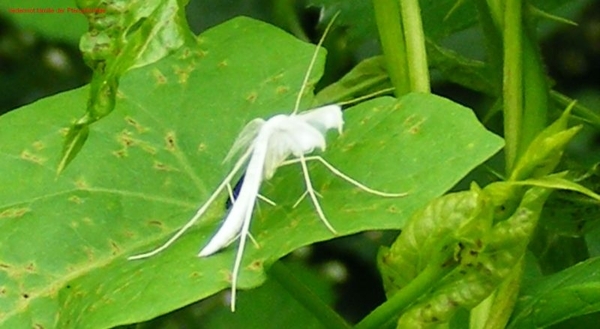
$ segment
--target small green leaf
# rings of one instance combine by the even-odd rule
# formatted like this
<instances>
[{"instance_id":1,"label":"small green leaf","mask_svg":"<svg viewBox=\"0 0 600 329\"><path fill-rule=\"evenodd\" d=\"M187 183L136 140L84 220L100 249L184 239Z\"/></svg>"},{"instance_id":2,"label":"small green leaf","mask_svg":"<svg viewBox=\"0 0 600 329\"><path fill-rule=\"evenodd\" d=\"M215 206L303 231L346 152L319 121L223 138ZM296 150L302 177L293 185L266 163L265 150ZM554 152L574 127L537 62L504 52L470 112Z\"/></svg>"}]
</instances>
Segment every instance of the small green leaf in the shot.
<instances>
[{"instance_id":1,"label":"small green leaf","mask_svg":"<svg viewBox=\"0 0 600 329\"><path fill-rule=\"evenodd\" d=\"M570 114L574 104L573 102L557 120L538 134L530 144L525 152L520 158L511 174L510 180L515 181L545 176L553 172L561 159L564 149L568 143L582 127L577 126L567 129L567 125Z\"/></svg>"},{"instance_id":2,"label":"small green leaf","mask_svg":"<svg viewBox=\"0 0 600 329\"><path fill-rule=\"evenodd\" d=\"M80 132L89 128L83 128L103 118L112 112L115 107L120 76L129 69L143 66L157 61L185 44L193 44L193 38L187 27L184 12L185 0L179 0L134 2L120 1L109 3L97 0L79 0L78 5L82 8L90 8L104 11L99 14L94 11L85 12L89 25L89 32L82 37L80 45L85 61L94 71L85 115L75 124L71 126L63 147L63 153L56 171L60 174L78 154L86 140L78 137Z\"/></svg>"},{"instance_id":3,"label":"small green leaf","mask_svg":"<svg viewBox=\"0 0 600 329\"><path fill-rule=\"evenodd\" d=\"M324 104L343 101L347 101L371 93L380 91L391 87L391 83L385 67L384 57L380 56L375 56L362 61L341 79L325 88L320 91L316 96L316 100L317 104Z\"/></svg>"}]
</instances>

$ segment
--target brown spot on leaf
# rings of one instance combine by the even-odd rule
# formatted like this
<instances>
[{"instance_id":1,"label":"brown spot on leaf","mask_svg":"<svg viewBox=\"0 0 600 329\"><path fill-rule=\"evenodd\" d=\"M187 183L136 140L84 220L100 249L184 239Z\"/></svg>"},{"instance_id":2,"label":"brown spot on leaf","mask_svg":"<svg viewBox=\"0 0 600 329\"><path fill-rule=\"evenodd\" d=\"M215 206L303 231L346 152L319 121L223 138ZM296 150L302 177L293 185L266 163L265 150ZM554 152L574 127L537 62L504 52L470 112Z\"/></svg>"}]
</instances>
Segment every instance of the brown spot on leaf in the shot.
<instances>
[{"instance_id":1,"label":"brown spot on leaf","mask_svg":"<svg viewBox=\"0 0 600 329\"><path fill-rule=\"evenodd\" d=\"M200 50L197 51L196 54L199 58L202 58L208 55L209 52L205 50L200 49Z\"/></svg>"},{"instance_id":2,"label":"brown spot on leaf","mask_svg":"<svg viewBox=\"0 0 600 329\"><path fill-rule=\"evenodd\" d=\"M10 208L4 210L0 212L0 219L3 218L16 218L21 217L27 213L31 211L31 209L29 208Z\"/></svg>"},{"instance_id":3,"label":"brown spot on leaf","mask_svg":"<svg viewBox=\"0 0 600 329\"><path fill-rule=\"evenodd\" d=\"M21 159L35 163L40 165L44 164L47 160L46 158L35 155L27 150L24 150L20 155Z\"/></svg>"},{"instance_id":4,"label":"brown spot on leaf","mask_svg":"<svg viewBox=\"0 0 600 329\"><path fill-rule=\"evenodd\" d=\"M289 87L285 86L278 86L276 89L276 93L280 95L287 93L289 91Z\"/></svg>"},{"instance_id":5,"label":"brown spot on leaf","mask_svg":"<svg viewBox=\"0 0 600 329\"><path fill-rule=\"evenodd\" d=\"M189 57L191 53L190 49L189 48L185 48L183 52L182 53L181 59L185 59Z\"/></svg>"},{"instance_id":6,"label":"brown spot on leaf","mask_svg":"<svg viewBox=\"0 0 600 329\"><path fill-rule=\"evenodd\" d=\"M124 119L127 123L128 124L134 127L138 133L142 133L148 130L149 129L143 126L133 118L129 116L126 116Z\"/></svg>"},{"instance_id":7,"label":"brown spot on leaf","mask_svg":"<svg viewBox=\"0 0 600 329\"><path fill-rule=\"evenodd\" d=\"M168 132L165 136L165 140L166 148L168 151L175 151L177 147L176 144L176 142L175 133L171 131L172 132Z\"/></svg>"},{"instance_id":8,"label":"brown spot on leaf","mask_svg":"<svg viewBox=\"0 0 600 329\"><path fill-rule=\"evenodd\" d=\"M393 205L392 204L389 208L388 206L388 212L393 213L399 213L399 211L397 207Z\"/></svg>"},{"instance_id":9,"label":"brown spot on leaf","mask_svg":"<svg viewBox=\"0 0 600 329\"><path fill-rule=\"evenodd\" d=\"M167 77L159 70L158 69L154 69L152 73L155 79L157 84L160 85L166 84L168 81Z\"/></svg>"},{"instance_id":10,"label":"brown spot on leaf","mask_svg":"<svg viewBox=\"0 0 600 329\"><path fill-rule=\"evenodd\" d=\"M247 101L251 103L254 103L256 100L258 96L259 95L255 92L251 92L246 98Z\"/></svg>"},{"instance_id":11,"label":"brown spot on leaf","mask_svg":"<svg viewBox=\"0 0 600 329\"><path fill-rule=\"evenodd\" d=\"M151 227L152 226L163 227L163 223L161 221L156 220L152 220L148 221L148 223Z\"/></svg>"},{"instance_id":12,"label":"brown spot on leaf","mask_svg":"<svg viewBox=\"0 0 600 329\"><path fill-rule=\"evenodd\" d=\"M111 249L113 250L113 254L117 254L120 253L121 250L119 246L115 241L111 240L110 241Z\"/></svg>"},{"instance_id":13,"label":"brown spot on leaf","mask_svg":"<svg viewBox=\"0 0 600 329\"><path fill-rule=\"evenodd\" d=\"M154 161L153 168L160 171L173 171L174 169L174 168L158 161Z\"/></svg>"},{"instance_id":14,"label":"brown spot on leaf","mask_svg":"<svg viewBox=\"0 0 600 329\"><path fill-rule=\"evenodd\" d=\"M188 68L183 68L176 67L175 69L175 73L178 77L178 82L181 84L183 84L187 82L191 71L193 71Z\"/></svg>"},{"instance_id":15,"label":"brown spot on leaf","mask_svg":"<svg viewBox=\"0 0 600 329\"><path fill-rule=\"evenodd\" d=\"M259 260L256 260L250 264L248 268L251 270L256 271L262 269L263 265L263 261Z\"/></svg>"},{"instance_id":16,"label":"brown spot on leaf","mask_svg":"<svg viewBox=\"0 0 600 329\"><path fill-rule=\"evenodd\" d=\"M7 270L11 268L11 266L7 264L3 263L0 263L0 269L2 269Z\"/></svg>"},{"instance_id":17,"label":"brown spot on leaf","mask_svg":"<svg viewBox=\"0 0 600 329\"><path fill-rule=\"evenodd\" d=\"M79 189L89 189L89 185L88 184L83 177L80 177L79 179L75 181L75 186Z\"/></svg>"},{"instance_id":18,"label":"brown spot on leaf","mask_svg":"<svg viewBox=\"0 0 600 329\"><path fill-rule=\"evenodd\" d=\"M132 134L130 131L124 130L118 135L118 140L120 144L122 144L125 148L130 147L136 144L136 141L132 138Z\"/></svg>"},{"instance_id":19,"label":"brown spot on leaf","mask_svg":"<svg viewBox=\"0 0 600 329\"><path fill-rule=\"evenodd\" d=\"M220 68L224 68L228 66L228 64L227 60L224 60L220 62L216 65Z\"/></svg>"},{"instance_id":20,"label":"brown spot on leaf","mask_svg":"<svg viewBox=\"0 0 600 329\"><path fill-rule=\"evenodd\" d=\"M83 198L82 200L79 196L73 195L68 198L69 201L74 203L77 204L82 204L83 202Z\"/></svg>"},{"instance_id":21,"label":"brown spot on leaf","mask_svg":"<svg viewBox=\"0 0 600 329\"><path fill-rule=\"evenodd\" d=\"M115 157L120 158L125 158L128 154L126 150L124 149L120 149L122 150L113 151L112 153Z\"/></svg>"},{"instance_id":22,"label":"brown spot on leaf","mask_svg":"<svg viewBox=\"0 0 600 329\"><path fill-rule=\"evenodd\" d=\"M205 151L207 147L205 143L200 143L198 146L198 151L201 152Z\"/></svg>"},{"instance_id":23,"label":"brown spot on leaf","mask_svg":"<svg viewBox=\"0 0 600 329\"><path fill-rule=\"evenodd\" d=\"M35 265L33 263L29 263L25 268L28 272L33 272L31 273L35 272L36 268L35 270Z\"/></svg>"},{"instance_id":24,"label":"brown spot on leaf","mask_svg":"<svg viewBox=\"0 0 600 329\"><path fill-rule=\"evenodd\" d=\"M32 145L35 150L40 151L44 149L45 148L45 144L44 143L40 141L37 141L32 144Z\"/></svg>"},{"instance_id":25,"label":"brown spot on leaf","mask_svg":"<svg viewBox=\"0 0 600 329\"><path fill-rule=\"evenodd\" d=\"M267 79L266 82L276 82L280 80L284 77L284 74L282 73L278 73L280 74L277 74Z\"/></svg>"}]
</instances>

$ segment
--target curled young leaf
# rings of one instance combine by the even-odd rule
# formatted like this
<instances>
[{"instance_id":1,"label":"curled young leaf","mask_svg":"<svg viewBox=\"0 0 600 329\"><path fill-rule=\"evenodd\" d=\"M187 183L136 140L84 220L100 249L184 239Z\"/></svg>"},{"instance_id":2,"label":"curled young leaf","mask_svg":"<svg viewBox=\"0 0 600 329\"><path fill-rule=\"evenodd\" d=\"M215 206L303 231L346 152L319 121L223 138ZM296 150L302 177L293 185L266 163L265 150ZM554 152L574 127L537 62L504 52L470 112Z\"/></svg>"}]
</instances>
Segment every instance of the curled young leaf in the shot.
<instances>
[{"instance_id":1,"label":"curled young leaf","mask_svg":"<svg viewBox=\"0 0 600 329\"><path fill-rule=\"evenodd\" d=\"M519 206L510 218L497 224L482 237L481 244L473 248L468 246L459 250L460 265L438 283L432 282L433 287L428 293L421 297L419 302L407 310L400 318L397 328L429 328L448 322L459 308L471 309L480 303L491 294L508 275L523 255L538 221L542 207L551 190L535 187L530 189L525 193Z\"/></svg>"},{"instance_id":2,"label":"curled young leaf","mask_svg":"<svg viewBox=\"0 0 600 329\"><path fill-rule=\"evenodd\" d=\"M581 125L567 129L568 118L575 103L572 103L557 120L541 132L536 137L531 143L524 154L520 158L510 176L510 181L517 181L529 178L538 178L552 173L558 164L562 156L564 150L569 141L574 137L581 128Z\"/></svg>"}]
</instances>

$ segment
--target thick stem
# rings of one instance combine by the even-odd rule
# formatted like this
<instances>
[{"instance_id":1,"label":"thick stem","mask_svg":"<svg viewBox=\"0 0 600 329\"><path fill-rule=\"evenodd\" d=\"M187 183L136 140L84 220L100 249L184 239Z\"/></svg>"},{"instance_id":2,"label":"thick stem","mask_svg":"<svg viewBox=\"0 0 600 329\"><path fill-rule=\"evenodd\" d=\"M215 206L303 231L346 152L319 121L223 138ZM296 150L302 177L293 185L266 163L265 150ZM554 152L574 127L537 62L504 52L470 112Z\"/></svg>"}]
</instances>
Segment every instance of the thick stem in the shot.
<instances>
[{"instance_id":1,"label":"thick stem","mask_svg":"<svg viewBox=\"0 0 600 329\"><path fill-rule=\"evenodd\" d=\"M374 11L380 39L381 45L385 58L387 70L395 90L396 97L399 97L411 91L410 84L406 49L402 24L399 9L396 0L373 0Z\"/></svg>"},{"instance_id":2,"label":"thick stem","mask_svg":"<svg viewBox=\"0 0 600 329\"><path fill-rule=\"evenodd\" d=\"M430 84L424 32L423 29L419 4L419 0L399 0L406 45L407 60L410 82L410 87L411 91L429 93L430 91Z\"/></svg>"},{"instance_id":3,"label":"thick stem","mask_svg":"<svg viewBox=\"0 0 600 329\"><path fill-rule=\"evenodd\" d=\"M506 168L507 176L509 176L517 160L521 134L523 110L523 98L522 43L523 34L522 23L522 4L521 0L506 0L505 5L503 25L504 63L503 84L504 126Z\"/></svg>"},{"instance_id":4,"label":"thick stem","mask_svg":"<svg viewBox=\"0 0 600 329\"><path fill-rule=\"evenodd\" d=\"M406 286L368 315L353 328L356 329L373 329L382 328L388 322L398 318L401 313L421 296L428 292L433 286L455 267L449 266L446 261L434 261L428 266L413 280Z\"/></svg>"}]
</instances>

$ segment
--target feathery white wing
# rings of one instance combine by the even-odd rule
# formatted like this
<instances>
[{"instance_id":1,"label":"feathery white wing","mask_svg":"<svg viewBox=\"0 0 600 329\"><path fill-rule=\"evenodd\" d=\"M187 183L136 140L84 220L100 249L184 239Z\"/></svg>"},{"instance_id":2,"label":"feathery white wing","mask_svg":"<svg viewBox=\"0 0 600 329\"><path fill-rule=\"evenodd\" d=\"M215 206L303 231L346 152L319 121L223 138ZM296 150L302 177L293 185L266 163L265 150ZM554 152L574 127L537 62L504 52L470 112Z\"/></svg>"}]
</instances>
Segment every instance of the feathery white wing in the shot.
<instances>
[{"instance_id":1,"label":"feathery white wing","mask_svg":"<svg viewBox=\"0 0 600 329\"><path fill-rule=\"evenodd\" d=\"M262 176L268 144L268 140L270 137L270 130L264 125L254 140L254 148L248 164L241 189L222 225L217 232L200 252L197 256L202 257L209 256L229 245L230 242L236 238L242 227L244 221L248 213L252 213L258 194L262 180ZM248 232L241 232L244 239L244 235Z\"/></svg>"},{"instance_id":2,"label":"feathery white wing","mask_svg":"<svg viewBox=\"0 0 600 329\"><path fill-rule=\"evenodd\" d=\"M228 153L223 161L224 163L230 160L238 154L243 150L245 151L251 149L256 138L266 121L261 118L256 118L246 124L243 129L238 135Z\"/></svg>"},{"instance_id":3,"label":"feathery white wing","mask_svg":"<svg viewBox=\"0 0 600 329\"><path fill-rule=\"evenodd\" d=\"M309 124L318 130L324 135L328 129L336 128L341 135L344 123L341 106L334 104L330 105L327 105L307 111L305 111L295 115L298 119L303 121Z\"/></svg>"}]
</instances>

